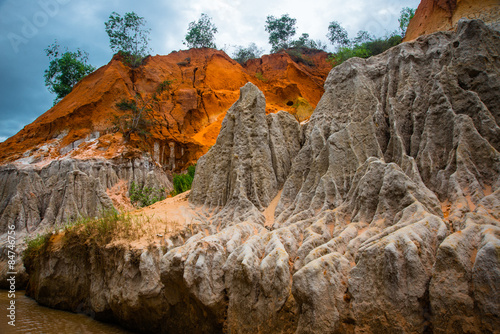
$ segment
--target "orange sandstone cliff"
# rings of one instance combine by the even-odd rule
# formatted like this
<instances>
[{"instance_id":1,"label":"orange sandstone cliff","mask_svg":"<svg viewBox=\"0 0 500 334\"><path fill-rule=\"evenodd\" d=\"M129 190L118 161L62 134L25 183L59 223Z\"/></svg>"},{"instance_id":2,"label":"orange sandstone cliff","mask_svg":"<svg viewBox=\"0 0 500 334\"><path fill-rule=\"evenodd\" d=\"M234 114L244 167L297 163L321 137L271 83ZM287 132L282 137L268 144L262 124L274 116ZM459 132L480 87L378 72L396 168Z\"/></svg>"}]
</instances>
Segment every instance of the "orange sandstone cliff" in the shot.
<instances>
[{"instance_id":1,"label":"orange sandstone cliff","mask_svg":"<svg viewBox=\"0 0 500 334\"><path fill-rule=\"evenodd\" d=\"M422 35L429 34L438 31L446 31L453 30L461 18L474 19L480 19L488 24L500 24L500 0L422 0L417 9L414 17L410 22L405 37L403 41L411 41Z\"/></svg>"},{"instance_id":2,"label":"orange sandstone cliff","mask_svg":"<svg viewBox=\"0 0 500 334\"><path fill-rule=\"evenodd\" d=\"M107 64L85 78L74 87L73 91L56 105L12 137L0 144L0 163L20 163L44 165L56 158L69 157L78 159L97 158L110 159L120 157L128 158L140 156L147 151L158 164L172 170L180 170L186 165L194 162L214 144L226 111L238 98L240 87L251 81L264 92L267 100L266 113L273 113L284 110L294 114L299 121L308 119L323 93L323 85L330 68L326 52L312 52L294 60L286 53L273 54L249 61L242 66L221 51L210 49L192 49L187 51L174 52L166 56L151 56L146 58L141 66L134 69L125 65L117 55ZM153 108L155 123L146 142L134 135L127 142L120 133L113 130L113 118L121 113L116 104L124 99L131 100L139 94L146 100L151 99L159 84L166 80L171 81L170 89L160 94Z\"/></svg>"}]
</instances>

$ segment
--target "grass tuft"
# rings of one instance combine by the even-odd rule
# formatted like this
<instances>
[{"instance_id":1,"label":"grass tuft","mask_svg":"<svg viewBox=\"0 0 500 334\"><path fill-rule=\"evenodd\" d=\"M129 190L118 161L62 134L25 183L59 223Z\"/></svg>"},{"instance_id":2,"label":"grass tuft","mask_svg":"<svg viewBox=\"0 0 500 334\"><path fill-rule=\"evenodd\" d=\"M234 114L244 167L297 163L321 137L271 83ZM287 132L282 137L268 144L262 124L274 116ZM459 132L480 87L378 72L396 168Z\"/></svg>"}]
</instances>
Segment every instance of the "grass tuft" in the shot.
<instances>
[{"instance_id":1,"label":"grass tuft","mask_svg":"<svg viewBox=\"0 0 500 334\"><path fill-rule=\"evenodd\" d=\"M193 182L195 173L196 165L192 165L187 168L187 173L183 174L175 174L173 178L173 183L174 189L170 195L175 196L186 191L190 190Z\"/></svg>"}]
</instances>

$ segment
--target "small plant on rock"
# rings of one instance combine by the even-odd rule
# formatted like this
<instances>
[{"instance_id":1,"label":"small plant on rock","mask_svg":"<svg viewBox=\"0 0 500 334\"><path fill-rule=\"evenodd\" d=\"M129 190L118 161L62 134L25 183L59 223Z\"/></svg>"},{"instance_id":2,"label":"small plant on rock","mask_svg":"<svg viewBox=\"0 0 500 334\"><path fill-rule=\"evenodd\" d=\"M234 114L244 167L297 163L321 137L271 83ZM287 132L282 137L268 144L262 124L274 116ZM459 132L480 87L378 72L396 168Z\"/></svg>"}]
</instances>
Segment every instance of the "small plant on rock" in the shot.
<instances>
[{"instance_id":1,"label":"small plant on rock","mask_svg":"<svg viewBox=\"0 0 500 334\"><path fill-rule=\"evenodd\" d=\"M255 75L255 77L261 81L266 82L268 81L268 79L264 77L262 72L257 72Z\"/></svg>"},{"instance_id":2,"label":"small plant on rock","mask_svg":"<svg viewBox=\"0 0 500 334\"><path fill-rule=\"evenodd\" d=\"M165 80L158 85L154 93L148 98L138 93L133 100L129 100L123 99L115 105L121 113L115 116L113 122L116 131L122 133L126 141L130 140L132 134L136 134L145 141L151 134L150 132L153 126L158 123L154 116L154 110L158 108L159 96L164 92L170 90L173 80Z\"/></svg>"},{"instance_id":3,"label":"small plant on rock","mask_svg":"<svg viewBox=\"0 0 500 334\"><path fill-rule=\"evenodd\" d=\"M39 234L39 233L35 236L28 236L25 238L26 248L24 251L23 256L23 261L27 258L32 258L38 254L43 250L44 250L49 241L51 236L51 232L46 232L48 233Z\"/></svg>"},{"instance_id":4,"label":"small plant on rock","mask_svg":"<svg viewBox=\"0 0 500 334\"><path fill-rule=\"evenodd\" d=\"M142 207L149 206L161 200L165 199L165 189L163 188L146 187L146 186L141 187L132 181L130 189L130 198L131 202L137 206Z\"/></svg>"}]
</instances>

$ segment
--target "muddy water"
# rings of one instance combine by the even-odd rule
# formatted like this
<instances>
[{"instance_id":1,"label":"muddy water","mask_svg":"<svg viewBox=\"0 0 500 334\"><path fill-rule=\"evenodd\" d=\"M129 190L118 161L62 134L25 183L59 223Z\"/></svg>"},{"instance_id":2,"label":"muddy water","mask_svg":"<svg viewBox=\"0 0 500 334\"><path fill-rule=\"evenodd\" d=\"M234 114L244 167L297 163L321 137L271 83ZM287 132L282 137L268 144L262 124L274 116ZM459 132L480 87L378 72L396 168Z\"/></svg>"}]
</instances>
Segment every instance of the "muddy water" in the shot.
<instances>
[{"instance_id":1,"label":"muddy water","mask_svg":"<svg viewBox=\"0 0 500 334\"><path fill-rule=\"evenodd\" d=\"M25 296L23 291L16 291L16 302L15 327L11 326L7 323L11 320L7 317L7 308L10 301L7 290L0 290L0 334L18 333L27 334L91 334L130 334L130 333L116 326L102 323L94 320L90 317L80 314L76 314L52 309L38 305L35 301Z\"/></svg>"}]
</instances>

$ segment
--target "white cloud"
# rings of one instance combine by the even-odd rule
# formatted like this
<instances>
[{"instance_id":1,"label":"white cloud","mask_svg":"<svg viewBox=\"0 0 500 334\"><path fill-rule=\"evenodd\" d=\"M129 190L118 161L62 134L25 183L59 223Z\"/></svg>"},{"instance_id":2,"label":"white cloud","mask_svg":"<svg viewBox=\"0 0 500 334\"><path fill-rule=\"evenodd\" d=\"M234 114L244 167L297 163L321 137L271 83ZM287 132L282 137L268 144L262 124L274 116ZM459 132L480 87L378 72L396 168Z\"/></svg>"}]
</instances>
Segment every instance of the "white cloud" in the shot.
<instances>
[{"instance_id":1,"label":"white cloud","mask_svg":"<svg viewBox=\"0 0 500 334\"><path fill-rule=\"evenodd\" d=\"M268 36L265 30L265 20L268 15L279 17L283 14L288 14L292 17L297 19L297 37L304 33L309 33L311 39L319 39L327 42L326 36L329 22L338 20L348 31L353 38L359 30L367 30L377 36L382 36L397 29L400 9L407 6L417 8L419 0L408 0L404 1L392 0L359 0L355 1L335 0L317 0L313 1L293 0L262 0L246 1L224 0L203 1L199 0L187 0L179 3L176 8L181 16L185 18L184 30L181 34L185 34L189 22L196 20L200 17L201 13L205 13L211 17L219 32L216 36L216 42L219 47L226 45L247 45L252 42L269 51ZM177 49L182 46L174 43L171 49ZM185 35L180 35L178 41L182 40Z\"/></svg>"}]
</instances>

